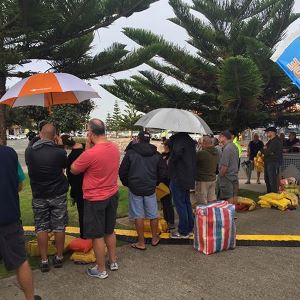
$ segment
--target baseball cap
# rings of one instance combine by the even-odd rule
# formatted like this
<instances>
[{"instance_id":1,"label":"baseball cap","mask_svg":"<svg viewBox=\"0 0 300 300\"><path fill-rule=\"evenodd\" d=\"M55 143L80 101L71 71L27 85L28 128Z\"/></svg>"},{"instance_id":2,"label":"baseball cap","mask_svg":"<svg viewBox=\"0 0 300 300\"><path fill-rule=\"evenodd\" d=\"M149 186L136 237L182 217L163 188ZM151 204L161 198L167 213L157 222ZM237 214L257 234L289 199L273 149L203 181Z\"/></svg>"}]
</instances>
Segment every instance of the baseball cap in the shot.
<instances>
[{"instance_id":1,"label":"baseball cap","mask_svg":"<svg viewBox=\"0 0 300 300\"><path fill-rule=\"evenodd\" d=\"M219 134L225 137L229 140L232 138L232 133L228 130L226 130L220 133L222 134Z\"/></svg>"},{"instance_id":2,"label":"baseball cap","mask_svg":"<svg viewBox=\"0 0 300 300\"><path fill-rule=\"evenodd\" d=\"M264 131L267 132L273 132L277 133L277 131L276 127L269 127Z\"/></svg>"},{"instance_id":3,"label":"baseball cap","mask_svg":"<svg viewBox=\"0 0 300 300\"><path fill-rule=\"evenodd\" d=\"M141 141L145 142L149 142L151 137L150 133L145 131L140 131L138 135L138 137L140 140Z\"/></svg>"}]
</instances>

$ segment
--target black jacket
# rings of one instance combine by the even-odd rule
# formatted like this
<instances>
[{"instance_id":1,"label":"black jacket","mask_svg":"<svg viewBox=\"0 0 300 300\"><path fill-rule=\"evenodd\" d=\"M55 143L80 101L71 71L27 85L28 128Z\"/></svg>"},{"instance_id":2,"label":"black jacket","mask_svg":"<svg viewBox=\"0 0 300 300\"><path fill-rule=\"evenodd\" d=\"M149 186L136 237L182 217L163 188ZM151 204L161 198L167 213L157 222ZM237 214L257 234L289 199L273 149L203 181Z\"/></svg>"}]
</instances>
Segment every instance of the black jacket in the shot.
<instances>
[{"instance_id":1,"label":"black jacket","mask_svg":"<svg viewBox=\"0 0 300 300\"><path fill-rule=\"evenodd\" d=\"M194 189L195 185L196 165L196 145L193 139L186 133L178 133L170 137L170 148L171 152L168 165L169 172L169 176L171 181L175 181L178 186L183 189L187 190Z\"/></svg>"},{"instance_id":2,"label":"black jacket","mask_svg":"<svg viewBox=\"0 0 300 300\"><path fill-rule=\"evenodd\" d=\"M162 181L167 177L167 170L165 162L163 160L161 155L157 152L157 148L153 145L146 143L137 143L139 144L134 144L129 147L124 157L119 170L119 175L123 185L128 187L132 193L138 196L149 196L154 194L157 184Z\"/></svg>"},{"instance_id":3,"label":"black jacket","mask_svg":"<svg viewBox=\"0 0 300 300\"><path fill-rule=\"evenodd\" d=\"M276 137L268 141L266 145L266 149L263 150L264 156L265 164L276 162L280 164L281 164L282 160L283 150L283 146L281 141L277 135Z\"/></svg>"},{"instance_id":4,"label":"black jacket","mask_svg":"<svg viewBox=\"0 0 300 300\"><path fill-rule=\"evenodd\" d=\"M28 175L29 175L32 192L34 198L40 198L44 199L57 197L67 192L68 190L68 182L66 177L63 172L63 170L67 165L67 156L66 151L58 147L50 140L39 140L32 145L28 147L25 152L25 158L28 169Z\"/></svg>"},{"instance_id":5,"label":"black jacket","mask_svg":"<svg viewBox=\"0 0 300 300\"><path fill-rule=\"evenodd\" d=\"M66 172L68 180L69 183L71 188L70 193L71 198L72 198L77 201L78 200L79 201L84 198L83 197L83 192L82 188L83 182L83 178L84 174L83 173L76 175L72 174L70 170L71 168L72 163L84 152L84 145L82 149L72 149L72 150L68 156Z\"/></svg>"}]
</instances>

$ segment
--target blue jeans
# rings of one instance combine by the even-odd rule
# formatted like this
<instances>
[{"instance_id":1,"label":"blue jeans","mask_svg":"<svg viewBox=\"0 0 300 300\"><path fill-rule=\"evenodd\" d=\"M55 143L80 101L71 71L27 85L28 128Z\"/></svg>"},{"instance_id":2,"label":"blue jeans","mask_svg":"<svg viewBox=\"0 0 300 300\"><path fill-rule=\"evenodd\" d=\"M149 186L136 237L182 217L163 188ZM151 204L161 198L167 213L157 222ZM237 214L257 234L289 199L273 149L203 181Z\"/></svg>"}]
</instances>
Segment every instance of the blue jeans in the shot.
<instances>
[{"instance_id":1,"label":"blue jeans","mask_svg":"<svg viewBox=\"0 0 300 300\"><path fill-rule=\"evenodd\" d=\"M265 164L264 175L268 194L269 193L273 192L276 193L278 192L278 183L279 167L279 163L277 162L269 162Z\"/></svg>"},{"instance_id":2,"label":"blue jeans","mask_svg":"<svg viewBox=\"0 0 300 300\"><path fill-rule=\"evenodd\" d=\"M190 194L189 190L186 190L181 188L177 185L175 181L171 181L170 186L170 187L172 194L174 203L179 219L178 232L183 235L187 235L191 232L193 231L194 223L194 219L191 202L190 199Z\"/></svg>"}]
</instances>

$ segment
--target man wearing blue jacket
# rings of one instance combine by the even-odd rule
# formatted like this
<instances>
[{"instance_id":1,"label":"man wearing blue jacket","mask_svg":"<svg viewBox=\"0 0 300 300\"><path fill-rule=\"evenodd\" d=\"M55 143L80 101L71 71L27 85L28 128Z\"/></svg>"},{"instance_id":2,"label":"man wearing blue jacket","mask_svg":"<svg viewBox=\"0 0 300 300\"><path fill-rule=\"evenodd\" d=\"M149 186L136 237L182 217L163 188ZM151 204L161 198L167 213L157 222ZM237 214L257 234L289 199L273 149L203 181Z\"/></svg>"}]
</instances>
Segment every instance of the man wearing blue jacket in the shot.
<instances>
[{"instance_id":1,"label":"man wearing blue jacket","mask_svg":"<svg viewBox=\"0 0 300 300\"><path fill-rule=\"evenodd\" d=\"M152 232L152 246L157 246L160 240L158 234L158 212L157 201L155 192L157 184L162 181L167 177L167 167L161 155L157 151L156 146L150 144L150 134L147 132L140 132L138 136L138 143L132 145L127 148L126 154L120 166L119 175L123 185L129 187L129 217L135 221L135 224L138 235L138 242L132 245L133 248L140 250L145 250L144 231L144 218L150 219L151 230Z\"/></svg>"},{"instance_id":2,"label":"man wearing blue jacket","mask_svg":"<svg viewBox=\"0 0 300 300\"><path fill-rule=\"evenodd\" d=\"M34 300L42 299L38 296L34 296L34 290L33 285L32 272L27 260L25 246L25 241L20 212L19 196L18 192L22 189L22 183L25 179L25 176L21 167L18 161L17 153L10 147L0 145L0 189L1 193L0 202L0 259L2 258L8 271L16 270L17 278L27 300Z\"/></svg>"}]
</instances>

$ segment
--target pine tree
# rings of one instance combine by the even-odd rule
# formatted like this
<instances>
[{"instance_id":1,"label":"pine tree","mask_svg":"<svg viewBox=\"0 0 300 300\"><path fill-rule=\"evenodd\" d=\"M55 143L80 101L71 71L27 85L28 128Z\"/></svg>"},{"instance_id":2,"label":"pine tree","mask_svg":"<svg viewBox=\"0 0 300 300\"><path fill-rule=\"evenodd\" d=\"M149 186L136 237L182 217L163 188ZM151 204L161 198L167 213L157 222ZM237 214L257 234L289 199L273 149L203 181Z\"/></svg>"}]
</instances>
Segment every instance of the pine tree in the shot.
<instances>
[{"instance_id":1,"label":"pine tree","mask_svg":"<svg viewBox=\"0 0 300 300\"><path fill-rule=\"evenodd\" d=\"M134 13L148 8L150 4L158 0L113 0L109 1L97 0L55 0L51 1L33 0L3 0L0 4L0 97L5 93L7 78L24 78L29 76L31 72L16 71L16 67L22 66L34 60L48 61L50 67L48 71L65 72L71 73L83 79L89 79L133 68L148 60L157 53L157 45L146 47L130 52L125 49L126 45L117 43L93 56L90 51L92 46L95 31L101 28L106 28L121 17L128 17ZM5 143L5 107L0 104L0 143Z\"/></svg>"},{"instance_id":2,"label":"pine tree","mask_svg":"<svg viewBox=\"0 0 300 300\"><path fill-rule=\"evenodd\" d=\"M134 124L141 118L141 114L135 109L134 105L128 104L127 102L124 112L121 116L121 118L120 127L125 130L129 130L130 132L130 137L132 138L133 131L138 129L138 127Z\"/></svg>"},{"instance_id":3,"label":"pine tree","mask_svg":"<svg viewBox=\"0 0 300 300\"><path fill-rule=\"evenodd\" d=\"M112 129L111 130L112 126L112 118L110 113L108 113L106 117L106 119L105 123L107 131L111 131Z\"/></svg>"},{"instance_id":4,"label":"pine tree","mask_svg":"<svg viewBox=\"0 0 300 300\"><path fill-rule=\"evenodd\" d=\"M257 110L253 109L252 103L245 102L243 106L251 108L244 121L242 126L253 126L278 120L278 115L299 102L299 91L291 85L288 79L270 59L273 47L280 41L289 25L300 16L292 12L294 0L234 0L228 1L206 0L193 0L193 5L189 5L183 0L170 0L169 2L173 9L176 17L169 20L187 31L189 38L188 43L197 50L196 54L192 54L185 49L167 41L162 37L141 29L124 28L125 35L143 47L159 44L159 52L160 60L152 59L147 64L155 70L140 73L141 75L133 76L131 80L115 80L114 85L104 85L103 87L121 99L136 106L136 108L144 112L157 108L166 106L190 109L202 114L212 127L231 126L233 121L236 125L239 114L236 114L236 119L222 118L230 113L227 106L221 101L222 97L218 84L220 72L224 65L225 60L231 57L243 56L249 59L256 65L263 80L263 90L260 97L257 93L257 99L251 98L257 105ZM172 77L182 84L176 85L166 83L166 77ZM237 88L236 81L229 84L233 91ZM203 17L197 17L193 11L199 12Z\"/></svg>"},{"instance_id":5,"label":"pine tree","mask_svg":"<svg viewBox=\"0 0 300 300\"><path fill-rule=\"evenodd\" d=\"M118 101L116 100L114 104L113 115L112 113L111 122L111 130L116 132L116 136L118 137L118 132L120 131L121 127L121 121L122 115L121 117L121 112Z\"/></svg>"}]
</instances>

